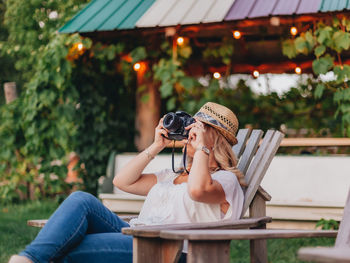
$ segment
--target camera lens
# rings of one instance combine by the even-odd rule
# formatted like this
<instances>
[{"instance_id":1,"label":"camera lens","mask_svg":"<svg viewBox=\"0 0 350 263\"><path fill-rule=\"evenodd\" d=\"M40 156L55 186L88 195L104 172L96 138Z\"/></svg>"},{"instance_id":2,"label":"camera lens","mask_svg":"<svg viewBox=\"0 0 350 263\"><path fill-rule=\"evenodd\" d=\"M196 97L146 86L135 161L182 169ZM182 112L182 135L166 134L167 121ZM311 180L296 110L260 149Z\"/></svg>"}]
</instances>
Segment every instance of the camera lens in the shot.
<instances>
[{"instance_id":1,"label":"camera lens","mask_svg":"<svg viewBox=\"0 0 350 263\"><path fill-rule=\"evenodd\" d=\"M171 113L166 114L163 121L163 125L168 131L173 132L177 131L178 129L182 127L183 123L182 119L174 113L173 112L169 112Z\"/></svg>"}]
</instances>

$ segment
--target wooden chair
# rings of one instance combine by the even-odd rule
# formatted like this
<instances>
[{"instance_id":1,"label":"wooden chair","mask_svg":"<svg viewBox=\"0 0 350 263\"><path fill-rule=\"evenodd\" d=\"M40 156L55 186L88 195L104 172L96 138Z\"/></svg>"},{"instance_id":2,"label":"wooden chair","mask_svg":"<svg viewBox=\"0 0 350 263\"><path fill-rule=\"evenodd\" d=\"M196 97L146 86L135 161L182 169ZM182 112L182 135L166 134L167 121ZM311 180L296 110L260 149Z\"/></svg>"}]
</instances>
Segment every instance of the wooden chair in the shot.
<instances>
[{"instance_id":1,"label":"wooden chair","mask_svg":"<svg viewBox=\"0 0 350 263\"><path fill-rule=\"evenodd\" d=\"M210 229L237 229L258 228L262 229L266 228L266 223L270 222L271 218L266 216L266 203L271 197L259 186L279 146L284 135L278 131L268 130L257 151L262 134L261 130L253 130L250 137L246 143L238 144L239 151L235 153L242 153L238 167L245 175L248 186L245 192L245 199L242 214L242 218L248 209L250 218L233 221L226 220L218 222L195 224L180 224L149 226L144 226L125 228L122 230L124 234L133 235L133 262L177 262L181 253L184 239L163 239L161 233L166 230L191 231L195 229L206 232ZM267 253L266 240L260 239L251 240L251 257L254 262L267 262ZM216 255L216 251L211 251ZM222 261L213 261L217 263Z\"/></svg>"},{"instance_id":2,"label":"wooden chair","mask_svg":"<svg viewBox=\"0 0 350 263\"><path fill-rule=\"evenodd\" d=\"M266 223L271 222L271 217L266 217L266 202L272 198L259 186L278 148L283 137L283 134L277 131L269 130L262 141L261 140L263 133L261 130L256 130L240 129L237 135L238 143L232 148L239 160L238 168L246 175L246 181L248 186L245 192L245 201L243 206L242 217L249 208L249 212L250 218L233 221L225 220L219 222L196 224L178 224L151 226L143 226L123 229L123 233L133 235L134 237L134 262L176 262L181 252L183 243L182 241L165 241L160 238L160 234L162 230L191 229L223 229L266 228ZM266 240L253 240L251 243L251 250L252 258L263 255L267 258ZM28 225L40 227L44 226L47 220L29 220Z\"/></svg>"},{"instance_id":3,"label":"wooden chair","mask_svg":"<svg viewBox=\"0 0 350 263\"><path fill-rule=\"evenodd\" d=\"M343 216L336 239L335 246L333 247L328 247L306 248L301 248L298 252L298 257L302 260L308 261L323 262L350 262L350 190L349 192L347 200L344 210Z\"/></svg>"}]
</instances>

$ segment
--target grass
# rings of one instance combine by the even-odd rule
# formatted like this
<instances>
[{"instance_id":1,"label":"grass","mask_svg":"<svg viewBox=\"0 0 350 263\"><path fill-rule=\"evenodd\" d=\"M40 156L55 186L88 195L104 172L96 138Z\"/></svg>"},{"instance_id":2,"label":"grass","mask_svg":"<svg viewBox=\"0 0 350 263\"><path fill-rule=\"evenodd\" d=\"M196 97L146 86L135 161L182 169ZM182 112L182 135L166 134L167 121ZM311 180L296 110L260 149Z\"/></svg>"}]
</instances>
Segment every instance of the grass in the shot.
<instances>
[{"instance_id":1,"label":"grass","mask_svg":"<svg viewBox=\"0 0 350 263\"><path fill-rule=\"evenodd\" d=\"M4 263L8 262L10 256L19 252L35 238L40 229L27 226L26 221L30 219L43 219L48 218L58 205L56 201L46 201L44 202L32 202L24 204L4 206L0 206L0 263Z\"/></svg>"},{"instance_id":2,"label":"grass","mask_svg":"<svg viewBox=\"0 0 350 263\"><path fill-rule=\"evenodd\" d=\"M29 227L25 224L28 219L41 219L48 218L57 206L56 202L44 201L46 202L34 202L18 205L0 206L0 263L6 263L11 255L20 252L29 242L35 238L39 230L39 228ZM300 247L309 246L332 246L334 243L334 238L306 238L302 239L280 239L268 240L268 262L278 263L301 262L297 260L296 253ZM249 241L231 241L231 262L240 263L250 262L249 259Z\"/></svg>"}]
</instances>

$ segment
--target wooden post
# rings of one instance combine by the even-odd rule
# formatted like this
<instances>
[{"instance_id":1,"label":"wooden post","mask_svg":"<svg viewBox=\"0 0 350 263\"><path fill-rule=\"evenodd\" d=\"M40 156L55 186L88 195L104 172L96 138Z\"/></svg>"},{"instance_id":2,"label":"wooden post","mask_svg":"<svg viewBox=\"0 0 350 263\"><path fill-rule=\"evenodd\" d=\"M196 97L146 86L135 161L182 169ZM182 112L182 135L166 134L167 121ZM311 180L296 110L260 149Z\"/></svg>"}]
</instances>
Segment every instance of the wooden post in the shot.
<instances>
[{"instance_id":1,"label":"wooden post","mask_svg":"<svg viewBox=\"0 0 350 263\"><path fill-rule=\"evenodd\" d=\"M230 263L230 240L222 240L200 241L196 241L190 240L189 242L187 258L187 262L190 263L214 262L226 263Z\"/></svg>"},{"instance_id":2,"label":"wooden post","mask_svg":"<svg viewBox=\"0 0 350 263\"><path fill-rule=\"evenodd\" d=\"M157 238L153 238L133 237L133 263L150 263L148 262L156 263L177 263L181 255L183 244L183 240L168 240Z\"/></svg>"},{"instance_id":3,"label":"wooden post","mask_svg":"<svg viewBox=\"0 0 350 263\"><path fill-rule=\"evenodd\" d=\"M160 117L160 96L158 88L155 84L153 80L145 77L145 73L147 69L147 66L145 62L140 62L141 66L137 73L137 78L138 90L136 96L136 112L135 125L137 133L135 140L135 145L139 151L143 150L149 146L153 142L154 138L154 134L155 128L158 124Z\"/></svg>"},{"instance_id":4,"label":"wooden post","mask_svg":"<svg viewBox=\"0 0 350 263\"><path fill-rule=\"evenodd\" d=\"M4 83L4 90L6 102L7 104L10 103L18 97L17 93L16 84L15 82L8 82Z\"/></svg>"},{"instance_id":5,"label":"wooden post","mask_svg":"<svg viewBox=\"0 0 350 263\"><path fill-rule=\"evenodd\" d=\"M250 240L250 255L251 263L266 263L268 262L267 257L267 241L264 239L260 240ZM257 192L249 208L249 213L251 218L266 216L266 203L265 199L261 196L259 192ZM262 225L264 226L259 227L259 229L264 229L266 228L266 224Z\"/></svg>"}]
</instances>

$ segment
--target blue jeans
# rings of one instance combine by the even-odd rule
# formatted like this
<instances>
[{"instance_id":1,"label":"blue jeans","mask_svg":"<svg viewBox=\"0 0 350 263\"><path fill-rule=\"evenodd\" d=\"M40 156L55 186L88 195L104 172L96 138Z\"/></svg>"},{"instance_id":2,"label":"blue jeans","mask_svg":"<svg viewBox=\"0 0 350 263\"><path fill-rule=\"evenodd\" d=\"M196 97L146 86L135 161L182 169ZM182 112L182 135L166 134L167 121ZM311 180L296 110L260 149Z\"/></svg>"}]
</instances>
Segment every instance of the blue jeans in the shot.
<instances>
[{"instance_id":1,"label":"blue jeans","mask_svg":"<svg viewBox=\"0 0 350 263\"><path fill-rule=\"evenodd\" d=\"M128 227L129 225L108 209L94 196L84 192L78 191L71 194L59 207L50 218L45 227L41 230L37 236L20 254L27 257L36 263L61 262L67 263L72 262L76 263L83 262L132 262L132 236L123 235L121 232L121 227Z\"/></svg>"}]
</instances>

